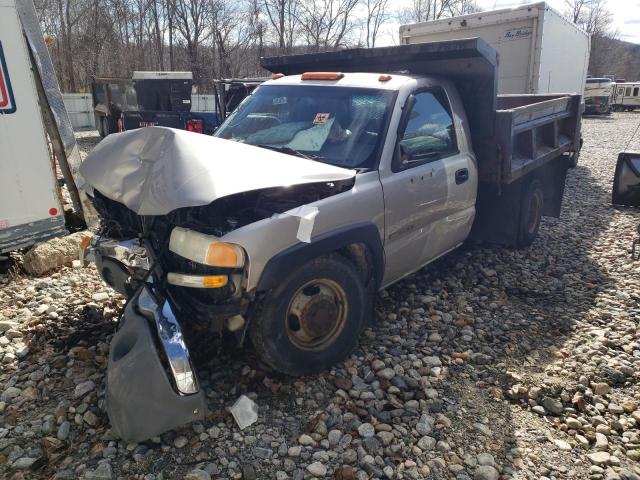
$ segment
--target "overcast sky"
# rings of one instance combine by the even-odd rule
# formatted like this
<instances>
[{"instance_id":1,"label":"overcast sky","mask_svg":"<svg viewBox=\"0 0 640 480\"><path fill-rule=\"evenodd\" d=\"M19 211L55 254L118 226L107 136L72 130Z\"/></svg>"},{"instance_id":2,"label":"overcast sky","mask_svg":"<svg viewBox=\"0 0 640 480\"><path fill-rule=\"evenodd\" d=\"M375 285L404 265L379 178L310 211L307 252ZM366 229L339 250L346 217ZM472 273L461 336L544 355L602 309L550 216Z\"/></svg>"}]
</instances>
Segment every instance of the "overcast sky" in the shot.
<instances>
[{"instance_id":1,"label":"overcast sky","mask_svg":"<svg viewBox=\"0 0 640 480\"><path fill-rule=\"evenodd\" d=\"M608 7L613 15L613 27L617 34L618 39L640 44L640 0L607 0ZM533 1L511 0L476 0L476 3L484 10L490 10L511 7L529 3L535 3ZM398 44L398 30L399 24L396 22L389 22L384 29L384 35L381 35L380 42L377 46ZM564 0L547 0L547 3L560 12L565 13L566 9ZM411 4L411 0L392 0L393 5Z\"/></svg>"}]
</instances>

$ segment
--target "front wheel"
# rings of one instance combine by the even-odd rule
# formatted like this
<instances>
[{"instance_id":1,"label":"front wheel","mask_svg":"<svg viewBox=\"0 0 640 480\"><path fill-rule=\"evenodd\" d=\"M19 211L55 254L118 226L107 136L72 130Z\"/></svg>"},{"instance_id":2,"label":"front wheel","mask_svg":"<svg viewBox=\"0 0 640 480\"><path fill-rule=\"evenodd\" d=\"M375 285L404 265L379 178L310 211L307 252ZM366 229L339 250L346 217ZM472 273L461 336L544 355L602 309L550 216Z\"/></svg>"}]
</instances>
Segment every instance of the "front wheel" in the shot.
<instances>
[{"instance_id":1,"label":"front wheel","mask_svg":"<svg viewBox=\"0 0 640 480\"><path fill-rule=\"evenodd\" d=\"M541 221L543 209L544 195L541 183L538 179L534 178L525 186L522 192L520 210L520 217L518 233L518 247L522 248L530 246L537 236Z\"/></svg>"},{"instance_id":2,"label":"front wheel","mask_svg":"<svg viewBox=\"0 0 640 480\"><path fill-rule=\"evenodd\" d=\"M356 346L370 299L360 274L348 259L335 254L314 259L303 265L293 272L277 287L265 295L250 328L250 334L254 347L261 358L274 369L289 375L301 375L320 372L346 357Z\"/></svg>"}]
</instances>

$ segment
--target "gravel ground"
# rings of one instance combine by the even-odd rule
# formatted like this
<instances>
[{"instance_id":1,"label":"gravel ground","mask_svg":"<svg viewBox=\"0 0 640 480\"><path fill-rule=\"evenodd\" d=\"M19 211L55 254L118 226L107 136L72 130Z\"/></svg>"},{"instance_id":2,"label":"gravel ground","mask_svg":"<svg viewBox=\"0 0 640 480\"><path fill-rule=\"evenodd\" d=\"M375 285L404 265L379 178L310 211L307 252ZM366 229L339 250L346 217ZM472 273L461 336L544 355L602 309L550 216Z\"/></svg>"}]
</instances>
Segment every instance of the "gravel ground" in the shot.
<instances>
[{"instance_id":1,"label":"gravel ground","mask_svg":"<svg viewBox=\"0 0 640 480\"><path fill-rule=\"evenodd\" d=\"M640 114L617 113L608 118L584 118L584 146L579 167L569 173L562 218L545 220L536 244L524 251L475 246L465 246L388 289L377 297L378 326L364 333L359 348L348 360L319 375L294 380L264 370L250 350L237 351L213 339L195 353L211 412L206 420L140 444L126 444L112 437L104 408L104 388L107 351L124 300L101 283L94 270L66 267L44 278L25 278L16 268L0 277L0 475L6 478L169 479L249 478L422 479L640 479L640 263L631 260L629 250L640 215L638 211L610 207L610 189L616 158L640 119ZM240 432L226 409L243 393L259 404L259 422ZM82 149L89 149L100 139L92 131L78 134ZM640 150L640 135L631 146Z\"/></svg>"}]
</instances>

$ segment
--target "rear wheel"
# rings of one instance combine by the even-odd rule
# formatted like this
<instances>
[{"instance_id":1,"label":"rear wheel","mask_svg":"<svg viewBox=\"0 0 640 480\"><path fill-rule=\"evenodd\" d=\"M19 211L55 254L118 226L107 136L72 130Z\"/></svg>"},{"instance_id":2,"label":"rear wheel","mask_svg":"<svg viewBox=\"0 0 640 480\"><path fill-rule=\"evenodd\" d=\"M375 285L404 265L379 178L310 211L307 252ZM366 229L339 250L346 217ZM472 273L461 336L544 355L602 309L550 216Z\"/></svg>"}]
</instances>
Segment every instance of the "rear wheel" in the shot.
<instances>
[{"instance_id":1,"label":"rear wheel","mask_svg":"<svg viewBox=\"0 0 640 480\"><path fill-rule=\"evenodd\" d=\"M250 327L250 334L254 347L262 359L274 369L289 375L300 375L322 371L346 357L356 345L362 327L370 298L357 270L347 259L336 254L312 260L291 273L277 288L267 293Z\"/></svg>"},{"instance_id":2,"label":"rear wheel","mask_svg":"<svg viewBox=\"0 0 640 480\"><path fill-rule=\"evenodd\" d=\"M109 127L109 122L107 117L102 117L101 123L102 121L102 127L103 137L105 137L109 135L111 133Z\"/></svg>"},{"instance_id":3,"label":"rear wheel","mask_svg":"<svg viewBox=\"0 0 640 480\"><path fill-rule=\"evenodd\" d=\"M544 194L540 180L533 178L526 186L522 192L520 210L520 218L518 234L518 247L522 248L530 246L537 236L541 221L543 208Z\"/></svg>"}]
</instances>

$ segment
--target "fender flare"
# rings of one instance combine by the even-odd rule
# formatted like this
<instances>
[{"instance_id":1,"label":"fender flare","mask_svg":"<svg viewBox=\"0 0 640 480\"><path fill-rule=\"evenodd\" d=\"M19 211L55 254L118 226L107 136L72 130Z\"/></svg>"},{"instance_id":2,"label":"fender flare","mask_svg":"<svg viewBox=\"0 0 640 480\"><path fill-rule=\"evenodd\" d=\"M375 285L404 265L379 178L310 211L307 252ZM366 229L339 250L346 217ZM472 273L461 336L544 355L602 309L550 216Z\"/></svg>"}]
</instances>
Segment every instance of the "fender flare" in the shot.
<instances>
[{"instance_id":1,"label":"fender flare","mask_svg":"<svg viewBox=\"0 0 640 480\"><path fill-rule=\"evenodd\" d=\"M257 285L257 292L263 292L276 287L287 274L297 267L317 257L331 253L355 243L360 243L367 246L372 257L375 289L379 289L384 273L384 252L378 228L375 224L368 222L343 226L314 237L310 243L298 243L278 253L267 262Z\"/></svg>"}]
</instances>

